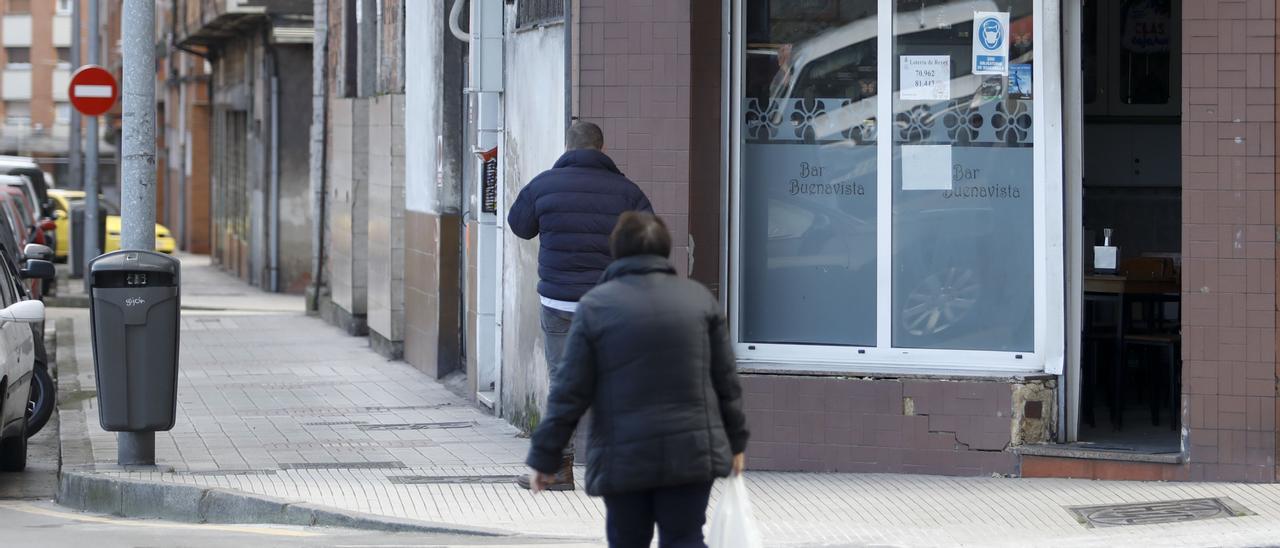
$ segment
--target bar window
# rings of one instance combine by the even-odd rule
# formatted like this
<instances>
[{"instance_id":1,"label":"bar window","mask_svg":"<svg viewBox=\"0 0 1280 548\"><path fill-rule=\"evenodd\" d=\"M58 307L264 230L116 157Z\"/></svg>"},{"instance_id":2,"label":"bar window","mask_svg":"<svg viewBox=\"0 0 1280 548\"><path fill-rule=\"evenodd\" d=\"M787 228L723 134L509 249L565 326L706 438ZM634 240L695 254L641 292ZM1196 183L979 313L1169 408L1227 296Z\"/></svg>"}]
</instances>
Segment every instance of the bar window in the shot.
<instances>
[{"instance_id":1,"label":"bar window","mask_svg":"<svg viewBox=\"0 0 1280 548\"><path fill-rule=\"evenodd\" d=\"M1062 260L1047 251L1062 246L1061 211L1060 124L1041 124L1040 118L1059 121L1058 89L1037 79L1059 75L1056 34L1041 46L1034 27L1057 28L1051 10L1037 11L1035 0L805 0L737 0L734 35L741 38L733 57L735 146L731 151L730 304L740 359L766 367L867 370L907 367L953 371L1046 371L1062 357L1055 318L1065 309Z\"/></svg>"},{"instance_id":2,"label":"bar window","mask_svg":"<svg viewBox=\"0 0 1280 548\"><path fill-rule=\"evenodd\" d=\"M874 0L835 2L773 2L753 0L747 2L748 21L745 66L744 131L742 180L741 339L761 343L875 346L877 333L876 302L877 233L876 182L877 5Z\"/></svg>"}]
</instances>

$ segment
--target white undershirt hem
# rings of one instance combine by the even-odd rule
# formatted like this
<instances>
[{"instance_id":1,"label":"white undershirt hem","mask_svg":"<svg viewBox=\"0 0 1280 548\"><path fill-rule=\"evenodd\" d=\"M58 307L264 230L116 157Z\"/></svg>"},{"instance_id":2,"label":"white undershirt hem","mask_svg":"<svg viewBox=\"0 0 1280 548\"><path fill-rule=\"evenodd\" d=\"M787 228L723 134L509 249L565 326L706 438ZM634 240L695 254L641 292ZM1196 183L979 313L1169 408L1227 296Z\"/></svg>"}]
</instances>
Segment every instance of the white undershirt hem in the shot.
<instances>
[{"instance_id":1,"label":"white undershirt hem","mask_svg":"<svg viewBox=\"0 0 1280 548\"><path fill-rule=\"evenodd\" d=\"M540 300L542 305L559 311L571 313L576 313L578 306L577 302L562 301L548 298L544 296L540 296Z\"/></svg>"}]
</instances>

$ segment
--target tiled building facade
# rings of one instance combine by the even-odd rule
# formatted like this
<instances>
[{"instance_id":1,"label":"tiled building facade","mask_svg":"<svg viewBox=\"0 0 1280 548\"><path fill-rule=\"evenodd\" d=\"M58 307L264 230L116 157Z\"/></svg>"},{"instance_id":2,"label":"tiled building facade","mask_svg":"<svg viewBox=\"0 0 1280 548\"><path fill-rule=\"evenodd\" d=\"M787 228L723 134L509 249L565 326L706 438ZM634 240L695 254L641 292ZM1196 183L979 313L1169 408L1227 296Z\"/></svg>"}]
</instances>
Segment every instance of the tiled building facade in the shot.
<instances>
[{"instance_id":1,"label":"tiled building facade","mask_svg":"<svg viewBox=\"0 0 1280 548\"><path fill-rule=\"evenodd\" d=\"M1040 368L982 368L981 358L955 371L895 358L891 367L868 367L858 362L750 359L751 342L740 343L754 467L782 470L1247 481L1276 481L1278 448L1276 282L1276 75L1280 66L1275 4L1261 1L1176 2L1180 107L1157 122L1180 125L1181 182L1162 191L1180 197L1181 321L1179 421L1169 435L1180 449L1143 459L1070 450L1077 434L1082 354L1072 341L1080 289L1068 270L1080 266L1072 229L1046 239L1049 256L1058 251L1061 289L1036 319L1063 349L1055 367L1052 352L1037 352ZM481 204L477 121L488 90L474 83L487 14L464 2L460 20L450 22L451 2L436 6L328 1L326 150L324 276L316 295L329 298L329 317L355 333L370 332L376 346L438 376L465 370L469 393L518 425L533 425L547 389L536 306L536 245L502 233L500 213L486 218ZM522 185L557 158L565 123L573 118L595 121L605 129L606 151L643 188L673 231L675 268L715 290L734 319L739 182L739 64L750 55L781 56L775 44L758 44L749 52L736 22L748 0L726 2L574 0L564 14L524 25L521 11L541 2L476 2L499 10L503 83L496 177L501 204L509 204ZM1078 138L1069 117L1079 115L1066 69L1039 76L1069 89L1058 106L1043 109L1048 162L1035 181L1063 191L1057 218L1071 225L1072 196L1079 193ZM806 2L818 18L833 18L847 10L890 10L892 2ZM1042 51L1036 63L1072 67L1070 31L1038 43L1037 50L1068 50L1063 60ZM355 19L353 8L376 16L370 31ZM1079 14L1078 5L1034 14Z\"/></svg>"}]
</instances>

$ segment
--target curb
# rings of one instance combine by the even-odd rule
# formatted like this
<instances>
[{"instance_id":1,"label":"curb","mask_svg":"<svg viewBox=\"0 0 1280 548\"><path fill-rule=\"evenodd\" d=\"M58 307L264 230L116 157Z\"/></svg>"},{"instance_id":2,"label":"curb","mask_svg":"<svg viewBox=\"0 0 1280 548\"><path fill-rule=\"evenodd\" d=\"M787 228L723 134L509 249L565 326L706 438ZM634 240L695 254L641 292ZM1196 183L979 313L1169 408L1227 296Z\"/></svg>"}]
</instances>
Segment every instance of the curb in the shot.
<instances>
[{"instance_id":1,"label":"curb","mask_svg":"<svg viewBox=\"0 0 1280 548\"><path fill-rule=\"evenodd\" d=\"M191 523L246 524L264 524L331 527L390 532L408 532L465 535L481 537L512 537L520 535L509 531L390 517L352 511L311 503L247 493L230 489L122 478L82 470L94 467L92 450L89 446L85 422L96 418L85 414L76 395L83 394L78 377L80 370L75 351L75 326L70 318L60 318L55 323L54 351L49 354L56 359L59 387L59 451L61 455L56 501L60 505L77 510L133 518L149 518Z\"/></svg>"},{"instance_id":2,"label":"curb","mask_svg":"<svg viewBox=\"0 0 1280 548\"><path fill-rule=\"evenodd\" d=\"M495 537L516 536L507 531L404 519L355 512L314 504L245 493L233 490L118 478L80 472L64 471L60 473L57 497L58 504L78 510L132 518L148 518L191 523L232 524L264 524L333 527L391 532L410 532Z\"/></svg>"}]
</instances>

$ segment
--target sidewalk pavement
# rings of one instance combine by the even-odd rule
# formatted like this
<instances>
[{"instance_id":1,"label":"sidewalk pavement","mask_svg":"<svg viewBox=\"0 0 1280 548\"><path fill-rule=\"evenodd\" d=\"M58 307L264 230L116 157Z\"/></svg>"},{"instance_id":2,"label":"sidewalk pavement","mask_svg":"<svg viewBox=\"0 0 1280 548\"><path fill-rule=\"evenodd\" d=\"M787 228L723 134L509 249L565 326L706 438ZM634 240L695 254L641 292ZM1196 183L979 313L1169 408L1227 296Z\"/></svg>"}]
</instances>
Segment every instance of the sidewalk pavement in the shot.
<instances>
[{"instance_id":1,"label":"sidewalk pavement","mask_svg":"<svg viewBox=\"0 0 1280 548\"><path fill-rule=\"evenodd\" d=\"M128 513L130 495L115 491L111 500L94 500L74 490L95 481L142 486L142 493L166 501L194 491L200 494L199 511L207 511L213 494L245 497L235 520L269 522L280 516L253 515L254 499L277 512L268 502L381 516L388 523L440 524L577 539L592 544L602 541L604 512L601 503L579 491L529 495L509 480L527 470L521 465L528 443L515 428L483 411L406 364L382 359L366 343L303 313L301 299L263 294L214 269L202 258L184 257L184 305L195 307L183 313L177 427L156 436L157 468L123 469L115 465L115 437L98 426L87 310L51 309L50 317L58 322L59 372L64 504ZM1154 546L1261 545L1280 543L1280 485L1120 482L859 474L747 473L756 514L769 545L1107 545L1141 543ZM1067 506L1228 497L1254 515L1172 524L1090 528L1078 521Z\"/></svg>"}]
</instances>

